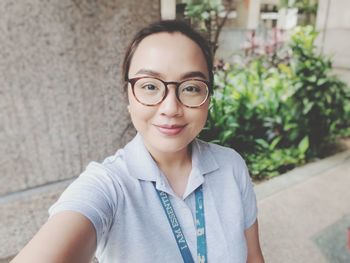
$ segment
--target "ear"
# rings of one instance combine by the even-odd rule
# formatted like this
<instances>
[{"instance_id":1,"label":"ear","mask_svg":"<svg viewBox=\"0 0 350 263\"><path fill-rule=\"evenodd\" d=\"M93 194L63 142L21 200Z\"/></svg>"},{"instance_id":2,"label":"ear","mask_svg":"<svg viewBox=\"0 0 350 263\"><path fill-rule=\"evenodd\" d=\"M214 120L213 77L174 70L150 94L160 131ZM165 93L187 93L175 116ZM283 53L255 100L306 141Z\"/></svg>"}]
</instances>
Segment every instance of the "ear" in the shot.
<instances>
[{"instance_id":1,"label":"ear","mask_svg":"<svg viewBox=\"0 0 350 263\"><path fill-rule=\"evenodd\" d=\"M127 109L130 115L130 104L128 104L127 107Z\"/></svg>"}]
</instances>

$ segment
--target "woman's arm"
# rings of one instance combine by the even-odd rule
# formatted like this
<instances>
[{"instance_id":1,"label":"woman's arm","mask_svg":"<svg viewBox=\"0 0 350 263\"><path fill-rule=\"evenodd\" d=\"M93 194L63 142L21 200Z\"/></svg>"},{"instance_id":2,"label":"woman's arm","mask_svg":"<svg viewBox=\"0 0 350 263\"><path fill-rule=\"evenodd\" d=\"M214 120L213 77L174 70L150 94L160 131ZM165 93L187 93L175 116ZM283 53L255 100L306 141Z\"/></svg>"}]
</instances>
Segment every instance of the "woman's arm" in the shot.
<instances>
[{"instance_id":1,"label":"woman's arm","mask_svg":"<svg viewBox=\"0 0 350 263\"><path fill-rule=\"evenodd\" d=\"M93 224L84 216L78 212L68 211L60 212L50 218L30 241L10 263L86 263L91 262L95 252L96 246L96 233Z\"/></svg>"},{"instance_id":2,"label":"woman's arm","mask_svg":"<svg viewBox=\"0 0 350 263\"><path fill-rule=\"evenodd\" d=\"M264 263L264 260L260 246L259 240L258 227L258 221L256 220L254 224L252 226L245 230L245 235L247 243L248 253L247 263Z\"/></svg>"}]
</instances>

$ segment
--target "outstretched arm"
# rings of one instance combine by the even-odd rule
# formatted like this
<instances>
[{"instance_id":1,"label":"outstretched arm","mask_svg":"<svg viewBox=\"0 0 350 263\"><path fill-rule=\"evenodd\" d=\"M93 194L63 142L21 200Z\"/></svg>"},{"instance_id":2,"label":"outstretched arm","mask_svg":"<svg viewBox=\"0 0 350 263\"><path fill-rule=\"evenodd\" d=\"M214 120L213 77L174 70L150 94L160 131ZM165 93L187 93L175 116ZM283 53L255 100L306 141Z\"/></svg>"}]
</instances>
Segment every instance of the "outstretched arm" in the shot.
<instances>
[{"instance_id":1,"label":"outstretched arm","mask_svg":"<svg viewBox=\"0 0 350 263\"><path fill-rule=\"evenodd\" d=\"M30 241L11 262L12 263L85 263L91 262L96 248L96 233L93 224L84 216L78 212L68 211L60 212L50 218Z\"/></svg>"},{"instance_id":2,"label":"outstretched arm","mask_svg":"<svg viewBox=\"0 0 350 263\"><path fill-rule=\"evenodd\" d=\"M256 220L254 224L252 226L245 230L245 235L247 243L248 253L247 263L264 263L264 260L260 246L259 240L258 227L258 221Z\"/></svg>"}]
</instances>

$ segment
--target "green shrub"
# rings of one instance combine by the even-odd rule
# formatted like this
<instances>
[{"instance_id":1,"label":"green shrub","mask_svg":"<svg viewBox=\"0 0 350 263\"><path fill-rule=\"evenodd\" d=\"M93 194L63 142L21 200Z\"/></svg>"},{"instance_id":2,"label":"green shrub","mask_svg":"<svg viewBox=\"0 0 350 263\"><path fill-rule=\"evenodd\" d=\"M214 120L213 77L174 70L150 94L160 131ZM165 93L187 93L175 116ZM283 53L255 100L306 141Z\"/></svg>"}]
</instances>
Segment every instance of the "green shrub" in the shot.
<instances>
[{"instance_id":1,"label":"green shrub","mask_svg":"<svg viewBox=\"0 0 350 263\"><path fill-rule=\"evenodd\" d=\"M310 138L310 152L311 156L325 155L324 151L339 133L343 128L349 127L350 121L349 109L350 99L350 94L349 89L346 84L331 74L332 65L330 59L316 52L314 42L317 36L317 32L310 26L297 28L291 39L291 46L293 53L292 66L294 74L293 79L294 92L293 97L293 104L296 110L299 132L299 138L303 137L307 134Z\"/></svg>"},{"instance_id":2,"label":"green shrub","mask_svg":"<svg viewBox=\"0 0 350 263\"><path fill-rule=\"evenodd\" d=\"M215 77L216 86L212 99L207 124L201 135L202 139L234 148L246 158L252 177L259 178L270 177L303 163L308 145L306 136L300 147L291 147L287 145L285 137L296 137L297 124L291 111L289 105L293 90L289 88L292 84L290 67L281 64L279 68L269 68L263 65L263 58L259 58L242 67L232 67L227 70L216 72Z\"/></svg>"},{"instance_id":3,"label":"green shrub","mask_svg":"<svg viewBox=\"0 0 350 263\"><path fill-rule=\"evenodd\" d=\"M290 62L280 63L275 66L271 62L271 58L264 56L252 58L247 64L240 66L230 66L216 71L214 93L211 99L211 105L206 126L200 135L200 138L233 148L243 155L246 160L252 176L258 179L275 176L303 163L309 158L323 155L322 151L339 135L349 132L350 120L349 90L347 86L335 77L330 75L331 65L330 60L316 53L314 45L316 33L310 26L303 28L298 28L291 38L290 46L292 53Z\"/></svg>"}]
</instances>

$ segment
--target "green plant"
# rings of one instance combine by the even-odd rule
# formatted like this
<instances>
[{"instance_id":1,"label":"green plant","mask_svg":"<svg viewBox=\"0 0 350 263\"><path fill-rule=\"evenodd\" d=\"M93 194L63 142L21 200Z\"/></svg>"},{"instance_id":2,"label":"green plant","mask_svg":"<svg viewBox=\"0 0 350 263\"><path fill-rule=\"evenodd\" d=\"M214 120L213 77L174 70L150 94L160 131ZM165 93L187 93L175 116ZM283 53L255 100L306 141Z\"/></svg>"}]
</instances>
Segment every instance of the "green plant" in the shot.
<instances>
[{"instance_id":1,"label":"green plant","mask_svg":"<svg viewBox=\"0 0 350 263\"><path fill-rule=\"evenodd\" d=\"M294 90L293 99L293 104L296 110L295 112L298 121L299 131L299 138L309 135L310 140L311 156L317 156L326 154L323 152L339 133L340 129L350 126L349 116L350 93L347 85L331 74L332 65L330 59L321 54L317 54L314 42L317 36L317 32L310 26L296 28L292 36L290 45L293 52L292 67L294 73L293 80L293 86Z\"/></svg>"},{"instance_id":2,"label":"green plant","mask_svg":"<svg viewBox=\"0 0 350 263\"><path fill-rule=\"evenodd\" d=\"M286 144L286 137L292 137L297 127L293 115L288 108L288 103L293 92L289 87L291 74L290 67L281 64L278 68L268 68L264 63L266 58L262 57L252 60L243 67L229 67L225 70L217 71L215 75L216 88L212 100L207 125L201 134L202 139L231 147L235 149L245 157L253 177L259 179L272 176L303 163L308 146L303 138L300 148Z\"/></svg>"},{"instance_id":3,"label":"green plant","mask_svg":"<svg viewBox=\"0 0 350 263\"><path fill-rule=\"evenodd\" d=\"M288 0L280 0L279 6L281 7L288 8L297 8L299 14L305 15L305 19L304 23L301 24L306 25L314 24L317 12L318 6L318 0L296 0L292 1Z\"/></svg>"},{"instance_id":4,"label":"green plant","mask_svg":"<svg viewBox=\"0 0 350 263\"><path fill-rule=\"evenodd\" d=\"M297 147L282 148L278 148L278 144L282 137L278 137L270 143L262 139L258 139L256 142L260 145L261 149L259 152L247 154L245 156L252 176L257 179L270 178L285 172L305 162L306 153L308 149L309 145L309 141L307 137L300 141Z\"/></svg>"},{"instance_id":5,"label":"green plant","mask_svg":"<svg viewBox=\"0 0 350 263\"><path fill-rule=\"evenodd\" d=\"M312 27L296 28L289 45L292 56L287 60L281 60L276 66L268 56L255 56L248 60L246 64L230 66L226 65L219 68L215 73L215 85L206 127L199 136L203 139L224 145L235 149L244 156L253 177L259 179L271 177L284 172L314 157L324 156L335 138L348 135L350 128L350 98L349 87L331 74L331 64L329 59L317 53L314 44L317 34Z\"/></svg>"},{"instance_id":6,"label":"green plant","mask_svg":"<svg viewBox=\"0 0 350 263\"><path fill-rule=\"evenodd\" d=\"M187 0L185 10L185 16L191 20L192 24L205 34L211 44L213 53L214 55L218 47L218 42L219 36L224 25L227 19L229 14L232 10L233 0L226 0L227 8L224 7L219 0ZM220 17L220 13L225 12L224 17Z\"/></svg>"}]
</instances>

